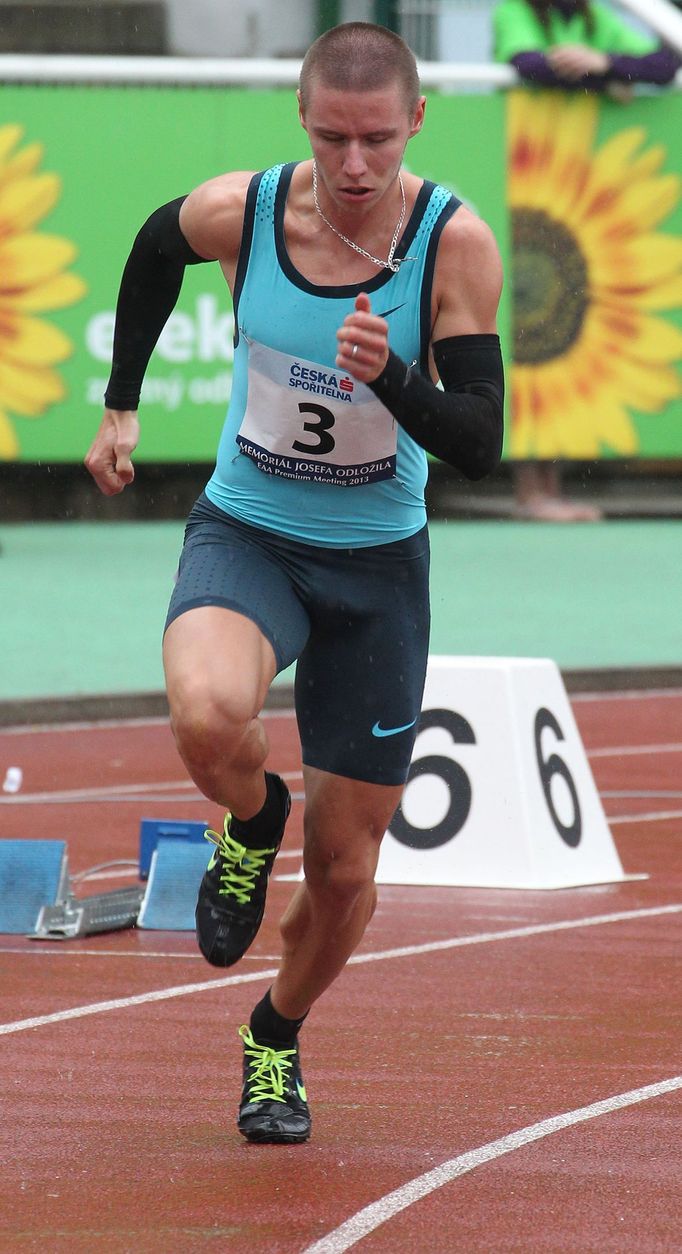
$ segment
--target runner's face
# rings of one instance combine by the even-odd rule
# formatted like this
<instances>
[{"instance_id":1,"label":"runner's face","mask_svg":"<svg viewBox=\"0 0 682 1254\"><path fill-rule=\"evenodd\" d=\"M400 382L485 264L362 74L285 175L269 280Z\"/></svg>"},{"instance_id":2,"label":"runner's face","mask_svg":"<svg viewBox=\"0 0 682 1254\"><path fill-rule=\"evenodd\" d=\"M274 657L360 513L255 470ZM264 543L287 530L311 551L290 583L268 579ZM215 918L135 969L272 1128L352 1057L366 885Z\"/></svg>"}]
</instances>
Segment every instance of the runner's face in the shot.
<instances>
[{"instance_id":1,"label":"runner's face","mask_svg":"<svg viewBox=\"0 0 682 1254\"><path fill-rule=\"evenodd\" d=\"M317 82L312 89L305 110L300 109L300 121L308 133L313 154L317 163L319 179L334 204L344 211L374 206L396 181L407 140L419 131L423 120L425 101L421 98L413 114L408 112L400 85L396 83L376 91L358 92L343 91Z\"/></svg>"}]
</instances>

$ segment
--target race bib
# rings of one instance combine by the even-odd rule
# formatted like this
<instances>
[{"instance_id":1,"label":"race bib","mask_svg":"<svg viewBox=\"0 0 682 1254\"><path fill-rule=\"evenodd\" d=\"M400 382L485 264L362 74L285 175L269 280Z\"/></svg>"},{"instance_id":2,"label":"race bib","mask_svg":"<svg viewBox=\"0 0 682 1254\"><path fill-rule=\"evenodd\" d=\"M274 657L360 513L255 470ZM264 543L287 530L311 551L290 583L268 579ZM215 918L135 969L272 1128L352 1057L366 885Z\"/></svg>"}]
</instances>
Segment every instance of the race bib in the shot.
<instances>
[{"instance_id":1,"label":"race bib","mask_svg":"<svg viewBox=\"0 0 682 1254\"><path fill-rule=\"evenodd\" d=\"M395 477L396 466L397 430L395 420L367 386L340 371L274 350L258 342L248 341L248 396L246 410L236 439L241 451L252 459L261 471L294 480L306 480L344 487L360 486Z\"/></svg>"}]
</instances>

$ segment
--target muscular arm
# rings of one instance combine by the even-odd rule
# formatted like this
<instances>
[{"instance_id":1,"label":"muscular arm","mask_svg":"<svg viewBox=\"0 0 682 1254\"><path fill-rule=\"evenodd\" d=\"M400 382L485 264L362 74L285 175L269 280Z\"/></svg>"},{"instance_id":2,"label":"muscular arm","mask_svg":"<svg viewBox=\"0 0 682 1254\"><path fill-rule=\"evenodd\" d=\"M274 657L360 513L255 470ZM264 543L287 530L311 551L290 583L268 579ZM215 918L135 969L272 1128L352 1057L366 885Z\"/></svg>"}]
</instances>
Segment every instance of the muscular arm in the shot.
<instances>
[{"instance_id":1,"label":"muscular arm","mask_svg":"<svg viewBox=\"0 0 682 1254\"><path fill-rule=\"evenodd\" d=\"M443 232L437 260L435 288L436 307L432 337L434 366L443 384L443 391L387 348L387 324L369 313L369 298L357 298L365 303L347 318L339 333L341 364L367 383L410 436L427 451L463 472L469 479L478 479L494 470L501 456L503 427L504 375L495 319L501 286L501 267L497 248L489 228L466 210L459 210ZM378 373L369 360L372 353L384 364ZM352 344L359 342L363 358L352 356Z\"/></svg>"},{"instance_id":2,"label":"muscular arm","mask_svg":"<svg viewBox=\"0 0 682 1254\"><path fill-rule=\"evenodd\" d=\"M240 171L208 182L186 197L169 203L153 213L138 233L123 273L117 306L112 370L105 396L105 411L99 428L84 463L105 496L119 493L135 478L131 457L139 437L137 406L147 364L161 332L178 299L186 265L218 259L229 283L233 276L239 252L246 192L251 175Z\"/></svg>"}]
</instances>

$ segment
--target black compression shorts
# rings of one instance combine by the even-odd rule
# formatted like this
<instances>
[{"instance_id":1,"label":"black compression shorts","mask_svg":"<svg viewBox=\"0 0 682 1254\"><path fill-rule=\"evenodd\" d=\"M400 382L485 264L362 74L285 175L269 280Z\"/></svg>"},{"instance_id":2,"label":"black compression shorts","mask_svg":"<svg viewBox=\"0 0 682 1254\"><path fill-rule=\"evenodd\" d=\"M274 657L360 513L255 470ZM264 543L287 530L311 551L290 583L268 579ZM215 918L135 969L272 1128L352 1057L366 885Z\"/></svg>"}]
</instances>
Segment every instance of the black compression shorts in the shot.
<instances>
[{"instance_id":1,"label":"black compression shorts","mask_svg":"<svg viewBox=\"0 0 682 1254\"><path fill-rule=\"evenodd\" d=\"M202 494L189 516L177 582L170 604L166 626L181 614L197 606L216 605L235 610L254 622L273 646L278 672L296 660L295 705L305 765L354 779L388 785L402 785L406 778L419 719L428 652L429 620L428 570L429 552L427 527L409 538L378 546L337 549L313 546L246 525L217 508Z\"/></svg>"}]
</instances>

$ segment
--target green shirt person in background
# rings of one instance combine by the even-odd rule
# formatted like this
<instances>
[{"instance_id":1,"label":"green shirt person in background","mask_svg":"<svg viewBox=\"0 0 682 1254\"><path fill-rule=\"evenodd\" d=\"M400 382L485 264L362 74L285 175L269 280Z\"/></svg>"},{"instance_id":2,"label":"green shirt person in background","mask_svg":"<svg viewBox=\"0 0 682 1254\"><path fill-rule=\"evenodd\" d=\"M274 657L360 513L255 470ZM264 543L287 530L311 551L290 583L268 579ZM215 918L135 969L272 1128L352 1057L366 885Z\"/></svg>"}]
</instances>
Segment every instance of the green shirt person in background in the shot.
<instances>
[{"instance_id":1,"label":"green shirt person in background","mask_svg":"<svg viewBox=\"0 0 682 1254\"><path fill-rule=\"evenodd\" d=\"M493 14L495 61L513 64L524 80L538 86L606 90L615 84L651 83L660 86L671 82L680 66L680 60L674 52L635 30L604 5L594 0L502 0Z\"/></svg>"},{"instance_id":2,"label":"green shirt person in background","mask_svg":"<svg viewBox=\"0 0 682 1254\"><path fill-rule=\"evenodd\" d=\"M494 56L496 61L513 65L524 83L542 88L602 92L623 103L631 97L634 83L646 83L661 86L671 82L680 66L680 58L670 49L634 29L604 4L590 0L501 0L493 14ZM602 516L595 506L567 501L562 498L560 469L555 462L526 462L517 464L514 477L517 515L544 521L596 521Z\"/></svg>"}]
</instances>

